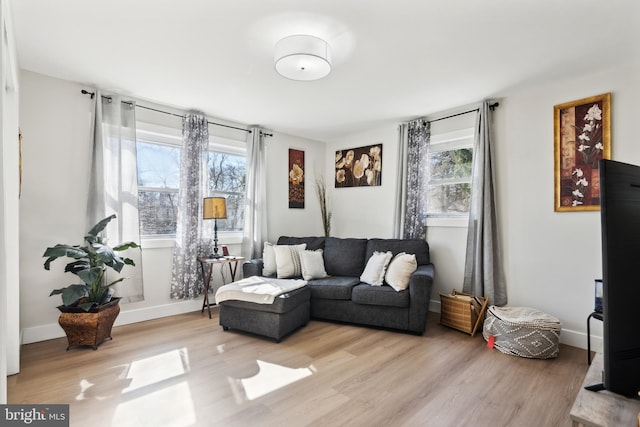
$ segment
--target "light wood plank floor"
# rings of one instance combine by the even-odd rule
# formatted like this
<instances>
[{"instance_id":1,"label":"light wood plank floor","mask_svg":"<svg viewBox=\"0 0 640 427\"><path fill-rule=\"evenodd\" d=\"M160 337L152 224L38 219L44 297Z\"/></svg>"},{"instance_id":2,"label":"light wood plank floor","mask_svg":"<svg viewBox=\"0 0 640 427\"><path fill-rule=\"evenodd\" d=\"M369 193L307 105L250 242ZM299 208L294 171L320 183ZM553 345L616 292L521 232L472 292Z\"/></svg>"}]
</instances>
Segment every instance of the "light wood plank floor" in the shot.
<instances>
[{"instance_id":1,"label":"light wood plank floor","mask_svg":"<svg viewBox=\"0 0 640 427\"><path fill-rule=\"evenodd\" d=\"M571 426L569 411L587 370L585 350L562 345L558 359L532 360L509 356L487 348L480 334L473 338L438 324L439 315L430 312L425 335L420 336L356 326L314 321L279 343L238 332L224 332L218 324L217 312L212 320L198 312L114 328L112 341L106 341L95 351L78 347L65 352L66 339L59 339L22 346L21 373L8 378L8 403L69 403L72 426L359 426Z\"/></svg>"}]
</instances>

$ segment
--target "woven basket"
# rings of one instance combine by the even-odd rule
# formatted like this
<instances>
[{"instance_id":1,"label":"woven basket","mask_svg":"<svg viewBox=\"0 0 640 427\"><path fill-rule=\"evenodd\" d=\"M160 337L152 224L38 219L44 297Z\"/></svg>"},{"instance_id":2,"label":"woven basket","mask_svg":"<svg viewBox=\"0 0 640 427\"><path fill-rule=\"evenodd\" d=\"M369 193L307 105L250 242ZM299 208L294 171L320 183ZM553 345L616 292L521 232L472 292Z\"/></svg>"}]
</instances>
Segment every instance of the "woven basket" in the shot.
<instances>
[{"instance_id":1,"label":"woven basket","mask_svg":"<svg viewBox=\"0 0 640 427\"><path fill-rule=\"evenodd\" d=\"M440 294L441 300L441 317L440 322L441 324L469 334L473 337L483 319L488 302L488 298L482 297L476 297L469 294L458 292L454 289L450 294Z\"/></svg>"}]
</instances>

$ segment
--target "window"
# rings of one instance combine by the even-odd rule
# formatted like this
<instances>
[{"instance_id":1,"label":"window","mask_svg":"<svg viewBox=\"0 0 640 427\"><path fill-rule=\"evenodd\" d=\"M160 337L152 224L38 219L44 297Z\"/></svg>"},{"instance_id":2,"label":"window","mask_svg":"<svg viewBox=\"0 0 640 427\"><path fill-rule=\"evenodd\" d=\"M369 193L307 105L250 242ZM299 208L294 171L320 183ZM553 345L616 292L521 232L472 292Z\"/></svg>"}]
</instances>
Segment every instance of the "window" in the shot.
<instances>
[{"instance_id":1,"label":"window","mask_svg":"<svg viewBox=\"0 0 640 427\"><path fill-rule=\"evenodd\" d=\"M160 127L138 122L137 141L138 196L141 236L146 237L175 237L178 203L178 195L180 180L180 160L182 140L180 130ZM244 224L244 207L246 172L246 147L244 141L237 141L210 135L206 172L206 188L204 197L221 196L227 199L227 220L218 220L218 232L231 231L242 231ZM213 234L213 221L204 221L204 234Z\"/></svg>"},{"instance_id":2,"label":"window","mask_svg":"<svg viewBox=\"0 0 640 427\"><path fill-rule=\"evenodd\" d=\"M221 196L226 198L227 215L227 219L218 222L218 231L242 231L244 224L245 190L246 182L246 154L241 154L227 146L214 145L208 154L207 166L208 184L208 192L207 196ZM209 220L204 225L206 232L209 225L213 234L213 226Z\"/></svg>"},{"instance_id":3,"label":"window","mask_svg":"<svg viewBox=\"0 0 640 427\"><path fill-rule=\"evenodd\" d=\"M472 164L473 156L473 127L460 129L460 124L469 125L458 119L457 123L441 124L437 122L433 123L428 155L429 174L427 185L427 217L458 217L468 215L471 197ZM459 129L451 130L452 125ZM451 121L447 119L443 122Z\"/></svg>"}]
</instances>

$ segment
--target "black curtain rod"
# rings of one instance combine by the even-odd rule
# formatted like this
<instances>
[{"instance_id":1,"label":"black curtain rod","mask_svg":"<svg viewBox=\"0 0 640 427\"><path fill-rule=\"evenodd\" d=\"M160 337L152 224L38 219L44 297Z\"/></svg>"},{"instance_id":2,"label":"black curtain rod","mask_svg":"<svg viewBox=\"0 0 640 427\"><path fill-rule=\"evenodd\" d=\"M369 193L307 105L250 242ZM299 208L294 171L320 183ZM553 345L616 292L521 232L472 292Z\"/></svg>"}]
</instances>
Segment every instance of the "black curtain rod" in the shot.
<instances>
[{"instance_id":1,"label":"black curtain rod","mask_svg":"<svg viewBox=\"0 0 640 427\"><path fill-rule=\"evenodd\" d=\"M184 116L179 114L169 112L153 108L138 104L135 104L137 107L161 113L177 117L184 118ZM229 128L242 131L249 133L252 133L252 130L237 127L218 123L209 121L207 121L208 124L218 126ZM84 89L80 92L86 95L90 95L92 100L95 96L95 92L90 92ZM260 131L261 136L267 136L271 137L274 134ZM103 95L101 97L111 100L111 97ZM132 105L132 103L125 101L121 101L123 102Z\"/></svg>"},{"instance_id":2,"label":"black curtain rod","mask_svg":"<svg viewBox=\"0 0 640 427\"><path fill-rule=\"evenodd\" d=\"M474 109L459 113L439 118L432 120L426 120L429 122L434 122L459 116L479 111L479 108L475 108L477 109ZM490 110L492 111L499 106L499 102L495 102L495 103L489 105Z\"/></svg>"}]
</instances>

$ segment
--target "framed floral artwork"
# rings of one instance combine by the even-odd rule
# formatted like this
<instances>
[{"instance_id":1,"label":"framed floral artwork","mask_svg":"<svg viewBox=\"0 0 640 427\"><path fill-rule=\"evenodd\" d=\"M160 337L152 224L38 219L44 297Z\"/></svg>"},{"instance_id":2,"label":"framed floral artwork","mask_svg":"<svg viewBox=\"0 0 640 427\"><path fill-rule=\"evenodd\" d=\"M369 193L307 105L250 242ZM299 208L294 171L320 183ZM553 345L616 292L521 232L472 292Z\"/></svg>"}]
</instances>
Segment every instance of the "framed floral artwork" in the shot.
<instances>
[{"instance_id":1,"label":"framed floral artwork","mask_svg":"<svg viewBox=\"0 0 640 427\"><path fill-rule=\"evenodd\" d=\"M289 176L288 192L289 204L289 208L295 208L304 209L305 205L304 168L305 153L301 150L293 149L289 149L289 160L288 164Z\"/></svg>"},{"instance_id":2,"label":"framed floral artwork","mask_svg":"<svg viewBox=\"0 0 640 427\"><path fill-rule=\"evenodd\" d=\"M610 130L610 93L607 93L583 99L554 106L554 182L555 186L554 199L556 212L584 211L596 211L600 209L599 190L599 181L598 160L603 159L610 159L611 151Z\"/></svg>"},{"instance_id":3,"label":"framed floral artwork","mask_svg":"<svg viewBox=\"0 0 640 427\"><path fill-rule=\"evenodd\" d=\"M382 158L382 144L377 144L368 146L336 151L335 162L335 187L381 186Z\"/></svg>"}]
</instances>

